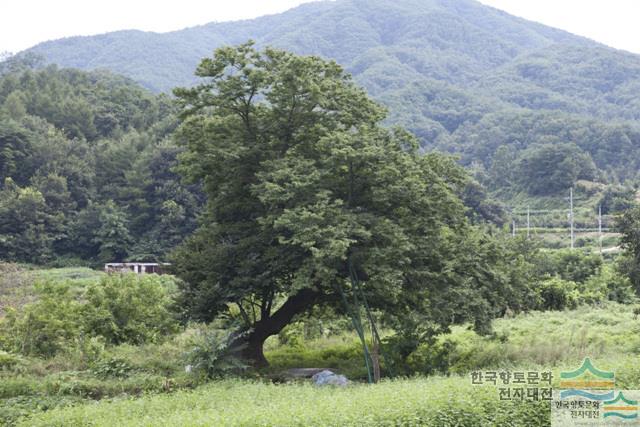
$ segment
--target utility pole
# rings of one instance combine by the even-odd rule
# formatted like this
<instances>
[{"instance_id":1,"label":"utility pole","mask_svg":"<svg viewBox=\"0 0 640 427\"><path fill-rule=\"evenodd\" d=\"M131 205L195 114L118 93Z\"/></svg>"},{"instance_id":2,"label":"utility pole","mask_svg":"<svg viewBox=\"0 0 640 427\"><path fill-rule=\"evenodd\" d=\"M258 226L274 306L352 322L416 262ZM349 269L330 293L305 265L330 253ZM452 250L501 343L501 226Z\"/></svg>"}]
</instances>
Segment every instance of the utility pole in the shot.
<instances>
[{"instance_id":1,"label":"utility pole","mask_svg":"<svg viewBox=\"0 0 640 427\"><path fill-rule=\"evenodd\" d=\"M599 241L599 250L601 256L602 254L602 218L601 205L599 205L598 217L598 221Z\"/></svg>"},{"instance_id":2,"label":"utility pole","mask_svg":"<svg viewBox=\"0 0 640 427\"><path fill-rule=\"evenodd\" d=\"M530 236L530 208L531 207L527 206L527 237L529 240Z\"/></svg>"},{"instance_id":3,"label":"utility pole","mask_svg":"<svg viewBox=\"0 0 640 427\"><path fill-rule=\"evenodd\" d=\"M571 186L570 191L570 211L569 215L570 219L570 223L571 243L571 249L574 249L574 225L573 204L573 189Z\"/></svg>"}]
</instances>

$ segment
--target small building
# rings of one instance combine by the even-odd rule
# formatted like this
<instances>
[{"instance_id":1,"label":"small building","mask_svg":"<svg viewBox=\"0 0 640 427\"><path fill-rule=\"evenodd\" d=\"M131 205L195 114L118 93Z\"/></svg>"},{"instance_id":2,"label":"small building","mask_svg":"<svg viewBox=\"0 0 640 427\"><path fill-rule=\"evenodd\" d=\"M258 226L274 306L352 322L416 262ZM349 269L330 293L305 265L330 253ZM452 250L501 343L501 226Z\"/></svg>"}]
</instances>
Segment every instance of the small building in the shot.
<instances>
[{"instance_id":1,"label":"small building","mask_svg":"<svg viewBox=\"0 0 640 427\"><path fill-rule=\"evenodd\" d=\"M105 273L117 273L132 272L138 274L164 274L167 266L171 265L167 263L138 263L131 262L127 263L109 263L105 264Z\"/></svg>"}]
</instances>

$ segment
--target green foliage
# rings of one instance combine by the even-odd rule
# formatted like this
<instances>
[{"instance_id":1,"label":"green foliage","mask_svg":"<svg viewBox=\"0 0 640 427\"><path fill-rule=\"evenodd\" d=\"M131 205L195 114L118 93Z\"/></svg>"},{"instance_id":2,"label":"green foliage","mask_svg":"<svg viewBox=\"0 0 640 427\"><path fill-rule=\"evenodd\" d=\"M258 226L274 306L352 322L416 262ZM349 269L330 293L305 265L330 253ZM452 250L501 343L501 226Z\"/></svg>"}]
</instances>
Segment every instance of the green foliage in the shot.
<instances>
[{"instance_id":1,"label":"green foliage","mask_svg":"<svg viewBox=\"0 0 640 427\"><path fill-rule=\"evenodd\" d=\"M588 154L584 153L574 144L566 144L556 143L530 147L521 154L520 163L521 172L519 177L522 181L523 187L527 188L531 194L539 195L554 194L572 187L578 179L591 180L596 179L596 167Z\"/></svg>"},{"instance_id":2,"label":"green foliage","mask_svg":"<svg viewBox=\"0 0 640 427\"><path fill-rule=\"evenodd\" d=\"M50 410L56 408L60 408L85 402L85 400L77 397L61 396L20 396L0 400L0 426L6 427L17 425L17 423L30 415Z\"/></svg>"},{"instance_id":3,"label":"green foliage","mask_svg":"<svg viewBox=\"0 0 640 427\"><path fill-rule=\"evenodd\" d=\"M336 60L377 100L390 108L389 124L401 125L416 135L424 147L459 153L467 166L478 162L491 174L490 190L530 191L534 194L549 194L567 188L580 175L612 183L637 178L640 104L631 94L639 87L640 61L636 55L615 50L565 32L516 18L470 0L451 2L425 1L349 0L335 3L305 5L282 14L239 23L213 23L163 35L128 32L50 42L30 49L45 56L49 62L87 69L101 66L128 76L157 91L169 91L174 85L190 86L198 82L192 71L202 56L225 44L235 44L254 38L259 46L269 45L301 54L311 54ZM595 175L591 159L599 169ZM302 23L314 22L302 30Z\"/></svg>"},{"instance_id":4,"label":"green foliage","mask_svg":"<svg viewBox=\"0 0 640 427\"><path fill-rule=\"evenodd\" d=\"M171 310L173 302L172 295L175 290L175 285L172 279L167 276L146 275L141 277L131 274L106 276L100 283L89 286L83 296L87 302L83 307L82 315L84 319L85 329L88 334L104 337L108 343L116 344L123 343L139 344L159 341L164 336L177 331L178 325Z\"/></svg>"},{"instance_id":5,"label":"green foliage","mask_svg":"<svg viewBox=\"0 0 640 427\"><path fill-rule=\"evenodd\" d=\"M580 301L588 304L598 303L604 301L613 301L625 304L632 304L637 300L637 296L629 278L619 272L615 265L611 264L604 265L599 273L590 277L580 288Z\"/></svg>"},{"instance_id":6,"label":"green foliage","mask_svg":"<svg viewBox=\"0 0 640 427\"><path fill-rule=\"evenodd\" d=\"M177 331L178 324L171 311L174 282L164 276L150 276L139 277L132 274L107 276L83 289L72 288L69 284L45 283L36 285L37 300L17 309L10 309L0 323L0 344L21 354L47 356L79 349L85 358L95 358L97 343L92 341L91 337L102 337L108 344L129 343L138 344L158 341L167 335Z\"/></svg>"},{"instance_id":7,"label":"green foliage","mask_svg":"<svg viewBox=\"0 0 640 427\"><path fill-rule=\"evenodd\" d=\"M19 371L24 367L25 361L21 356L0 350L0 372L4 372L9 371L14 372Z\"/></svg>"},{"instance_id":8,"label":"green foliage","mask_svg":"<svg viewBox=\"0 0 640 427\"><path fill-rule=\"evenodd\" d=\"M9 310L4 318L0 320L0 330L8 348L25 355L36 355L51 356L68 348L69 344L80 335L82 328L81 302L77 301L69 285L59 285L41 284L36 287L38 300L28 304L18 311Z\"/></svg>"},{"instance_id":9,"label":"green foliage","mask_svg":"<svg viewBox=\"0 0 640 427\"><path fill-rule=\"evenodd\" d=\"M602 258L598 255L586 250L574 250L567 249L563 250L557 250L540 252L535 260L536 268L536 274L542 276L547 275L552 276L557 275L566 280L578 283L582 283L592 276L598 275L603 265Z\"/></svg>"},{"instance_id":10,"label":"green foliage","mask_svg":"<svg viewBox=\"0 0 640 427\"><path fill-rule=\"evenodd\" d=\"M348 311L339 301L342 290L356 301L366 299L372 308L381 310L398 329L415 330L417 323L423 333L434 333L452 323L473 321L478 330L487 329L491 319L508 308L522 309L529 291L524 273L528 268L523 258L508 259L508 243L492 235L492 229L469 225L460 196L469 178L453 159L436 153L422 154L414 138L400 128L384 129L380 124L385 112L364 93L336 63L313 57L305 57L274 49L257 50L249 43L217 50L212 58L204 58L196 71L206 82L192 89L175 89L182 108L182 123L176 136L187 148L180 156L180 171L192 182L202 182L208 198L208 209L197 232L174 254L174 271L185 281L180 302L192 319L208 321L227 312L232 303L238 307L247 328L254 328L249 342L260 347L265 338L278 332L294 318L317 304ZM259 349L248 349L247 356L262 360Z\"/></svg>"},{"instance_id":11,"label":"green foliage","mask_svg":"<svg viewBox=\"0 0 640 427\"><path fill-rule=\"evenodd\" d=\"M210 379L217 378L221 378L240 373L248 367L238 356L238 352L243 349L237 344L238 332L231 329L231 331L211 328L197 330L198 334L192 339L191 348L185 355L185 360L191 371L196 375L202 376Z\"/></svg>"},{"instance_id":12,"label":"green foliage","mask_svg":"<svg viewBox=\"0 0 640 427\"><path fill-rule=\"evenodd\" d=\"M153 95L126 79L103 72L87 73L75 70L60 70L53 66L42 69L31 69L25 64L16 64L0 75L0 259L41 264L54 263L60 265L73 259L80 259L82 263L120 261L130 256L155 260L162 257L195 228L195 219L201 203L197 189L180 184L178 176L171 172L179 150L168 137L175 126L172 104L167 97Z\"/></svg>"},{"instance_id":13,"label":"green foliage","mask_svg":"<svg viewBox=\"0 0 640 427\"><path fill-rule=\"evenodd\" d=\"M142 417L154 416L153 423L171 425L183 418L182 399L190 417L197 413L204 423L247 424L256 416L279 425L287 425L288 420L303 420L314 425L354 424L404 421L422 416L419 407L428 408L427 425L435 420L451 420L465 426L462 412L473 421L471 425L484 425L480 414L486 412L486 425L495 425L498 419L504 420L501 425L512 425L536 409L528 404L516 409L500 401L496 389L471 386L468 374L471 370L553 370L556 377L559 371L577 367L585 355L598 360L598 367L616 370L616 381L627 388L636 388L640 381L636 354L640 344L633 316L634 306L606 303L597 306L586 306L570 311L531 312L493 321L495 334L481 337L466 326L453 326L452 331L431 342L421 342L408 358L406 374L432 374L441 372L450 376L390 381L371 387L355 384L344 390L336 389L325 395L325 390L304 384L280 385L234 381L215 382L189 393L177 392L164 397L147 395L193 386L198 381L191 375L180 375L184 370L183 352L191 347L197 329L193 328L161 344L149 344L138 347L124 345L108 348L102 360L108 374L99 379L94 372L50 372L67 359L40 361L25 358L28 372L17 377L3 377L0 383L0 413L9 414L14 423L19 414L36 417L23 421L27 426L40 422L68 424L87 418L100 424L139 424L138 414ZM362 350L354 334L303 341L303 346L269 345L266 353L274 373L290 367L331 367L353 379L364 378ZM49 411L56 400L77 403L71 411ZM83 404L85 398L98 399L123 394L128 398ZM120 363L130 372L127 377L117 377ZM318 411L317 406L340 407L340 411ZM409 397L427 399L407 407ZM400 404L385 407L381 403L390 399ZM210 410L200 413L200 398ZM360 412L362 403L367 405L366 416ZM34 377L32 373L41 369L43 377ZM301 408L308 401L313 411ZM382 400L369 403L373 396ZM239 408L230 412L222 408ZM356 399L359 405L348 405ZM396 383L397 388L387 388Z\"/></svg>"},{"instance_id":14,"label":"green foliage","mask_svg":"<svg viewBox=\"0 0 640 427\"><path fill-rule=\"evenodd\" d=\"M574 308L577 304L577 292L575 283L561 279L557 277L552 277L541 282L537 290L540 301L540 308L544 310L562 310L566 308Z\"/></svg>"},{"instance_id":15,"label":"green foliage","mask_svg":"<svg viewBox=\"0 0 640 427\"><path fill-rule=\"evenodd\" d=\"M622 212L632 207L635 202L635 192L632 188L618 187L608 187L605 191L601 199L598 204L601 208L603 215Z\"/></svg>"},{"instance_id":16,"label":"green foliage","mask_svg":"<svg viewBox=\"0 0 640 427\"><path fill-rule=\"evenodd\" d=\"M126 256L132 243L132 239L129 233L128 225L129 222L123 209L115 205L112 201L108 201L103 207L99 208L98 220L101 226L96 230L93 241L99 248L98 257L101 262L122 262Z\"/></svg>"},{"instance_id":17,"label":"green foliage","mask_svg":"<svg viewBox=\"0 0 640 427\"><path fill-rule=\"evenodd\" d=\"M254 424L257 420L268 425L288 426L301 425L328 426L432 425L445 426L544 426L549 424L549 411L547 402L499 402L496 389L472 386L468 377L442 378L387 381L373 387L358 385L340 389L320 388L307 384L275 385L244 381L221 381L190 392L178 392L169 396L146 397L134 403L126 400L92 405L82 405L69 409L54 410L28 419L29 426L77 424L89 418L95 426L111 425L115 422L124 426L138 425L142 421L156 425L169 425L184 424L185 414L198 425L220 425L237 426Z\"/></svg>"},{"instance_id":18,"label":"green foliage","mask_svg":"<svg viewBox=\"0 0 640 427\"><path fill-rule=\"evenodd\" d=\"M91 369L91 373L97 377L102 379L111 378L127 378L135 370L132 366L124 360L116 358L109 358L111 359L102 360L94 364Z\"/></svg>"},{"instance_id":19,"label":"green foliage","mask_svg":"<svg viewBox=\"0 0 640 427\"><path fill-rule=\"evenodd\" d=\"M635 207L624 212L622 216L618 217L616 225L618 231L623 234L620 240L622 248L627 249L627 254L621 259L618 265L620 269L630 280L637 294L640 294L640 207Z\"/></svg>"},{"instance_id":20,"label":"green foliage","mask_svg":"<svg viewBox=\"0 0 640 427\"><path fill-rule=\"evenodd\" d=\"M17 186L11 178L7 178L3 186L0 190L0 251L8 259L37 262L52 256L52 244L58 233L59 220L55 216L48 212L45 199L42 193L33 187L21 188Z\"/></svg>"},{"instance_id":21,"label":"green foliage","mask_svg":"<svg viewBox=\"0 0 640 427\"><path fill-rule=\"evenodd\" d=\"M268 372L277 378L281 376L283 371L287 369L304 367L317 368L328 368L346 376L350 379L366 381L367 372L363 362L364 355L362 345L355 333L343 334L313 339L299 339L297 343L282 345L272 346L267 342L265 353L269 363Z\"/></svg>"}]
</instances>

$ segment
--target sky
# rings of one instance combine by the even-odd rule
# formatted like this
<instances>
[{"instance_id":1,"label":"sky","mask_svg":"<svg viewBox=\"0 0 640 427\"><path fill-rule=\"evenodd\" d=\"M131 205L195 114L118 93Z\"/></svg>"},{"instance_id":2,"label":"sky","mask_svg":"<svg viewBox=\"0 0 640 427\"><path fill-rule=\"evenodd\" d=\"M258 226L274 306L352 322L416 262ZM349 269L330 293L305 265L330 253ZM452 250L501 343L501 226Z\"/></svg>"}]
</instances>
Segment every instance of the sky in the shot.
<instances>
[{"instance_id":1,"label":"sky","mask_svg":"<svg viewBox=\"0 0 640 427\"><path fill-rule=\"evenodd\" d=\"M187 0L173 1L139 0L0 0L0 51L18 52L43 41L76 35L90 35L125 29L136 29L160 32L171 31L215 21L224 21L253 18L261 15L278 13L310 0ZM511 14L569 31L617 48L640 53L640 0L479 0L483 3L506 11Z\"/></svg>"},{"instance_id":2,"label":"sky","mask_svg":"<svg viewBox=\"0 0 640 427\"><path fill-rule=\"evenodd\" d=\"M640 15L640 0L479 0L480 2L505 11L511 14L587 37L615 48L640 53L640 26L638 22Z\"/></svg>"}]
</instances>

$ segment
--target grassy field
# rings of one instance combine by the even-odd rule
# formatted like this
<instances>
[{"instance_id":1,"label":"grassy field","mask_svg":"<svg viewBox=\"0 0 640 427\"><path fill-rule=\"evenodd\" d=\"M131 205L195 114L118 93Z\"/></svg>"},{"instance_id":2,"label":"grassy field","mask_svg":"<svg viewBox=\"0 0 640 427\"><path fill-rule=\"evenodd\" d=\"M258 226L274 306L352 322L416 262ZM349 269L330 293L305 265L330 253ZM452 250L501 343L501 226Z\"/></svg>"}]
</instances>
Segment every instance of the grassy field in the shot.
<instances>
[{"instance_id":1,"label":"grassy field","mask_svg":"<svg viewBox=\"0 0 640 427\"><path fill-rule=\"evenodd\" d=\"M574 310L558 311L532 312L494 320L493 335L484 337L463 326L453 327L451 333L439 337L439 345L446 343L448 351L444 353L446 374L464 375L475 369L548 368L569 368L581 362L584 357L591 357L605 368L620 371L620 381L640 386L640 367L636 368L637 358L640 353L640 321L633 312L634 306L609 302L598 306L582 306ZM365 378L366 372L362 366L362 354L355 335L341 335L308 341L296 347L273 344L268 346L267 357L275 368L283 369L302 366L317 367L333 367L354 377ZM415 371L420 372L421 364L430 362L420 358L432 348L423 344L409 359Z\"/></svg>"},{"instance_id":2,"label":"grassy field","mask_svg":"<svg viewBox=\"0 0 640 427\"><path fill-rule=\"evenodd\" d=\"M0 263L0 316L2 316L6 307L19 307L33 300L34 294L34 283L46 281L71 283L74 286L85 286L90 283L98 281L105 274L101 272L83 267L40 269L33 269L28 266L23 266L15 264Z\"/></svg>"},{"instance_id":3,"label":"grassy field","mask_svg":"<svg viewBox=\"0 0 640 427\"><path fill-rule=\"evenodd\" d=\"M549 424L548 402L501 402L495 386L472 386L469 373L474 370L552 370L555 386L561 370L574 370L587 355L599 368L615 371L618 388L636 388L640 386L640 368L637 363L640 346L640 322L635 318L631 307L617 304L607 304L600 307L582 307L576 310L559 312L536 312L495 321L495 336L482 338L463 326L440 338L451 343L448 359L448 375L390 380L371 386L356 381L346 389L318 388L304 382L274 384L266 380L227 380L209 383L192 390L179 390L173 393L137 396L127 393L94 403L86 400L66 403L65 407L48 411L24 420L21 425L48 426L84 425L99 426L344 426L414 425L439 426L543 426ZM271 343L267 355L274 371L291 367L331 366L358 376L361 356L353 336L347 335L306 341L295 348ZM140 352L129 347L129 360L142 364ZM134 378L119 380L123 386L139 381ZM412 360L418 368L420 363L420 348ZM147 354L159 351L149 347ZM118 353L126 359L127 350Z\"/></svg>"},{"instance_id":4,"label":"grassy field","mask_svg":"<svg viewBox=\"0 0 640 427\"><path fill-rule=\"evenodd\" d=\"M358 384L341 389L320 388L307 384L276 385L243 381L224 381L204 386L193 392L178 392L172 395L155 396L134 400L121 400L52 411L28 420L20 425L29 426L265 426L420 426L543 426L549 423L548 403L499 402L494 389L472 386L468 378L454 377L452 378L412 379L389 381L373 386Z\"/></svg>"},{"instance_id":5,"label":"grassy field","mask_svg":"<svg viewBox=\"0 0 640 427\"><path fill-rule=\"evenodd\" d=\"M495 386L472 386L469 374L475 370L551 370L557 380L561 370L574 370L585 357L590 357L599 369L614 370L618 388L640 388L640 323L632 306L609 302L565 311L532 312L496 319L492 336L480 336L464 325L456 327L432 345L422 344L407 360L407 366L417 377L386 380L375 386L364 385L365 373L361 348L356 336L346 330L343 324L312 339L297 334L301 324L293 325L284 335L288 338L272 337L266 344L266 355L272 365L268 370L239 379L206 382L185 372L185 358L201 325L192 325L160 342L141 345L122 344L97 348L80 347L47 359L0 353L0 425L71 426L205 425L210 426L335 426L422 425L445 426L541 426L549 424L548 404L541 402L500 402ZM102 277L102 273L86 269L31 270L15 268L0 275L0 283L16 285L0 289L13 302L31 299L33 281L70 282L79 288ZM346 374L353 382L345 389L317 388L306 382L281 383L278 373L295 367L329 367ZM87 363L87 351L100 351L95 363Z\"/></svg>"}]
</instances>

